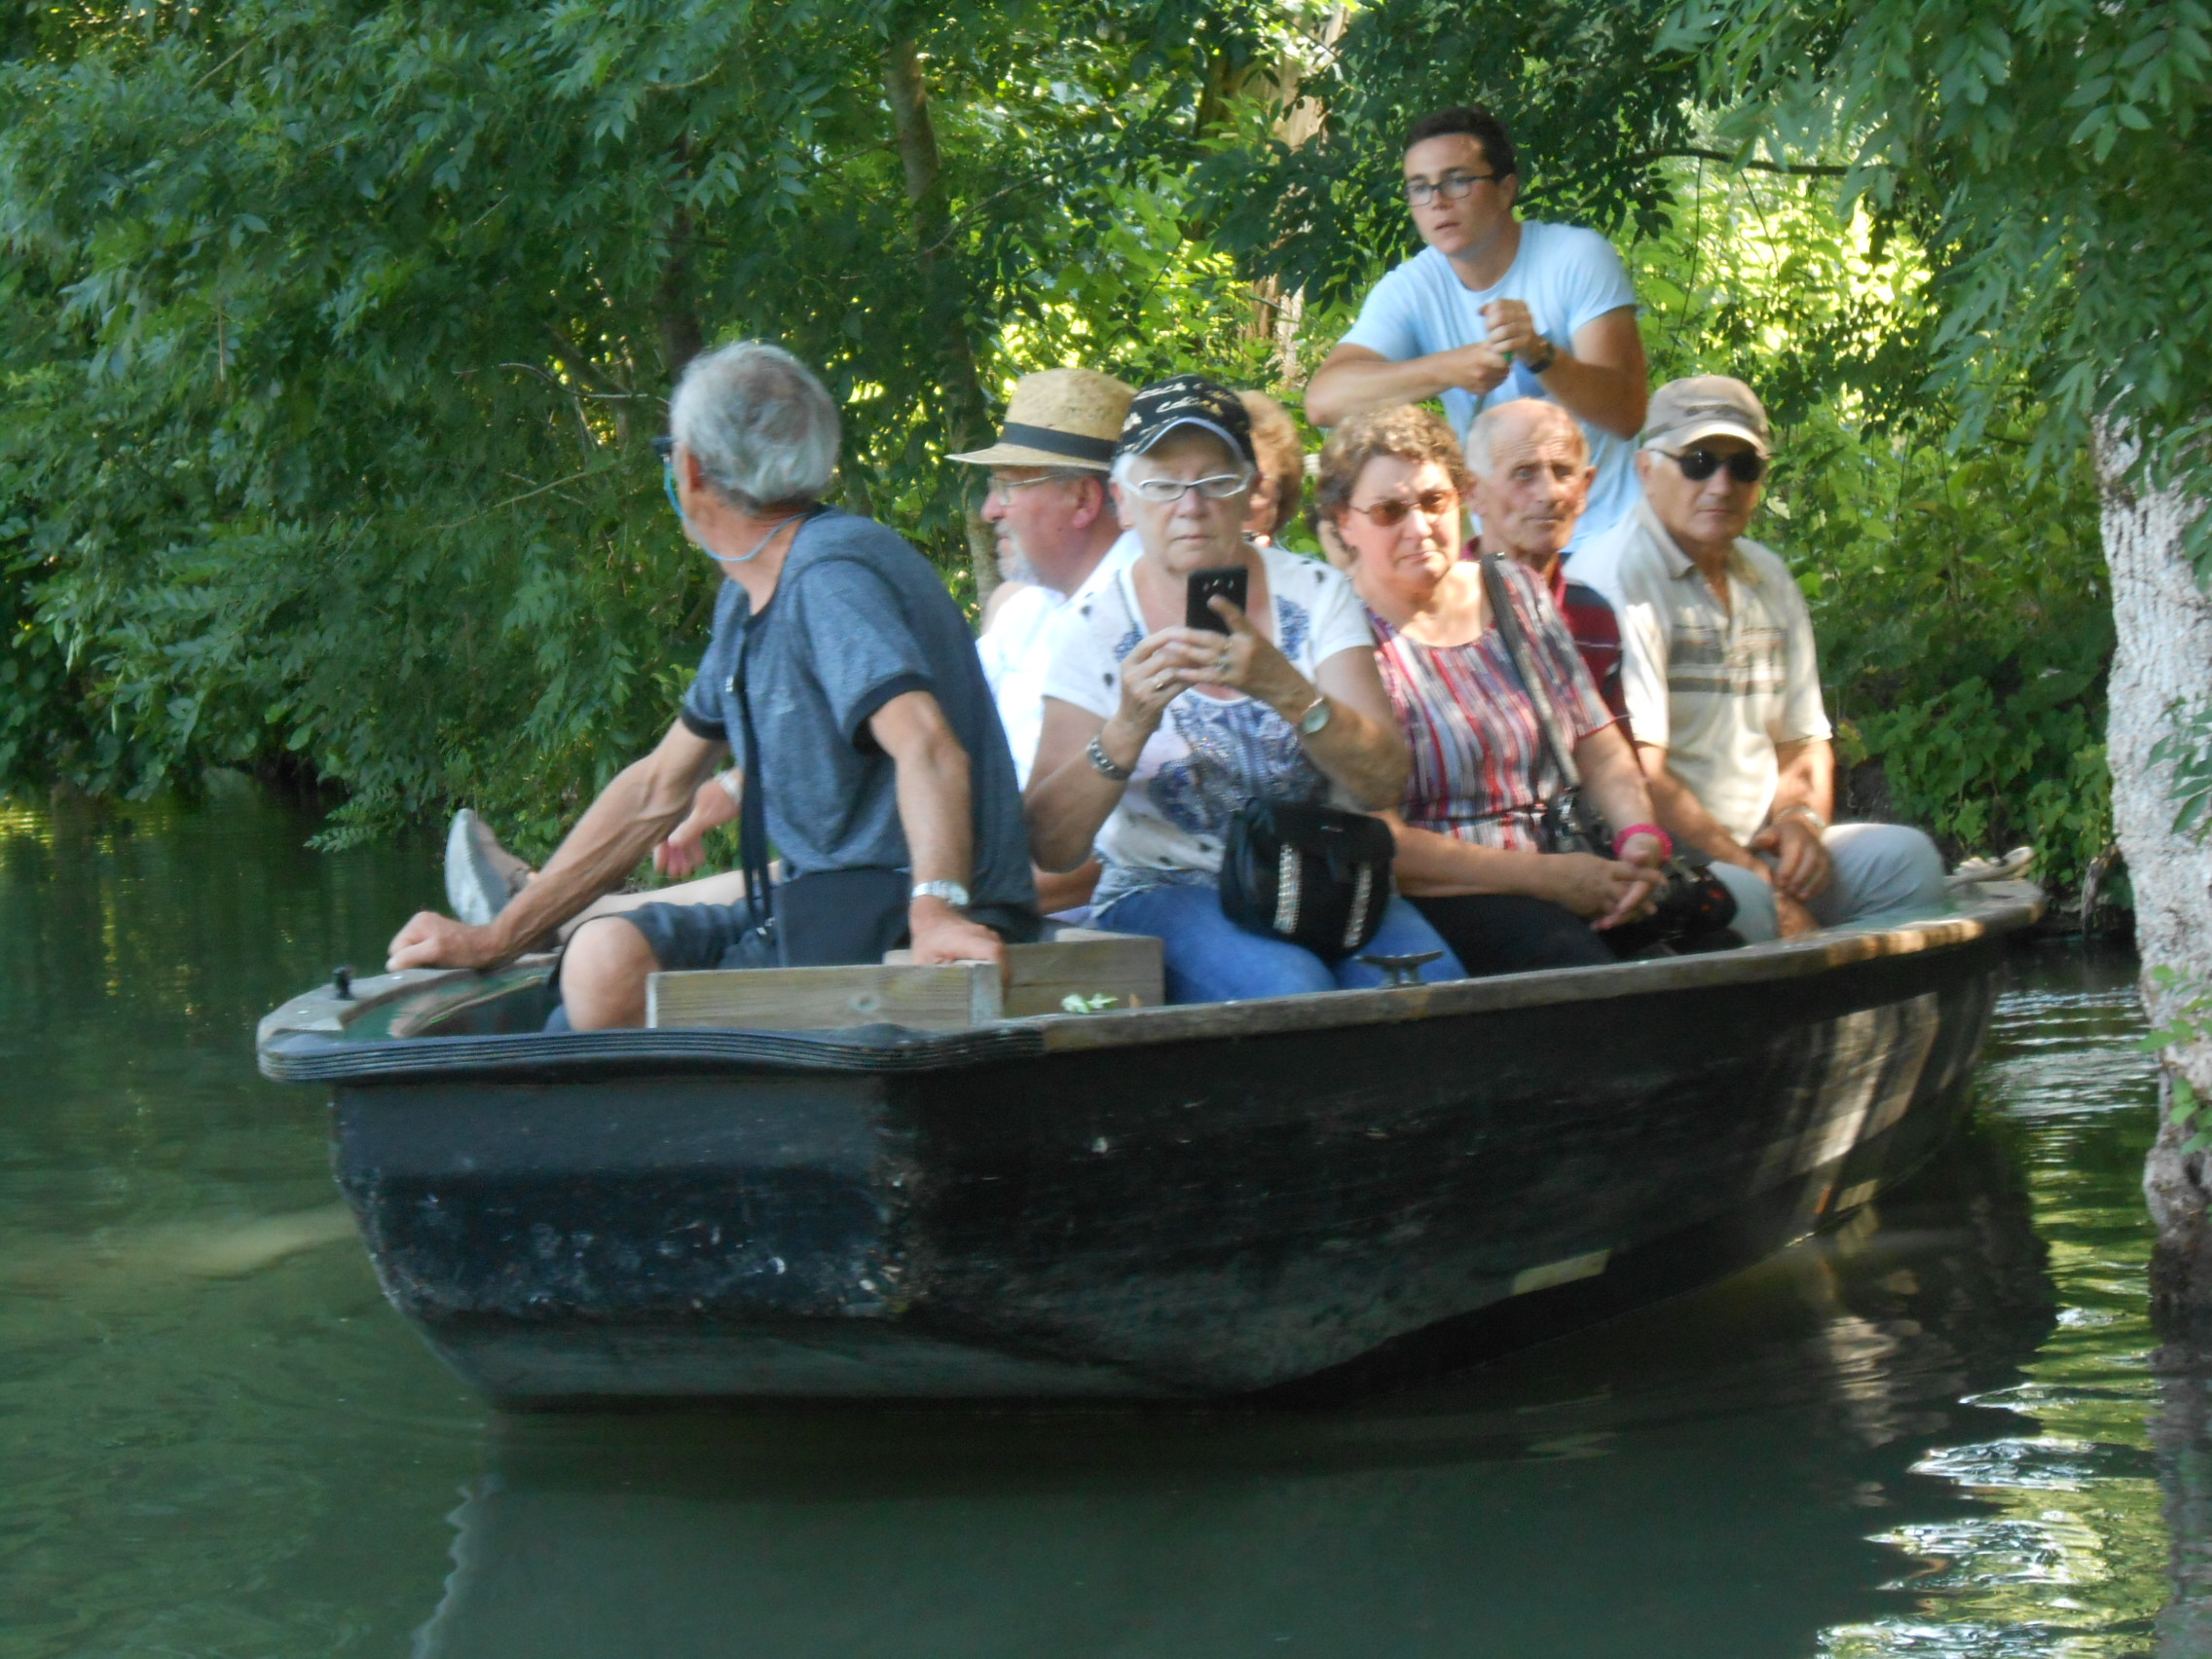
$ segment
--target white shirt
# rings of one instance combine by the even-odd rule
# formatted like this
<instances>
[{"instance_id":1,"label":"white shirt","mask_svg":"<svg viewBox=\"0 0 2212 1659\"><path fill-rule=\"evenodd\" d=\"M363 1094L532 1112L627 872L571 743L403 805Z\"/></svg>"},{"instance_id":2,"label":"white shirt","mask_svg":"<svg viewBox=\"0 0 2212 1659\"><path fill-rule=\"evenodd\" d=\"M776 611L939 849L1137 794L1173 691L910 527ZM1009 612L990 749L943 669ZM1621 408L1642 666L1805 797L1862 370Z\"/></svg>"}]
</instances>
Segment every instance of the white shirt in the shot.
<instances>
[{"instance_id":1,"label":"white shirt","mask_svg":"<svg viewBox=\"0 0 2212 1659\"><path fill-rule=\"evenodd\" d=\"M1777 745L1832 735L1821 693L1810 610L1788 567L1771 549L1740 537L1730 550L1726 608L1645 502L1633 511L1573 561L1572 574L1606 595L1619 616L1622 638L1622 684L1635 740L1667 750L1669 767L1738 842L1747 842L1764 826L1779 783Z\"/></svg>"},{"instance_id":2,"label":"white shirt","mask_svg":"<svg viewBox=\"0 0 2212 1659\"><path fill-rule=\"evenodd\" d=\"M1017 786L1025 788L1041 739L1046 677L1051 655L1047 639L1050 622L1069 601L1058 592L1039 584L1009 596L976 645L1014 759ZM1113 571L1134 560L1142 546L1133 533L1124 532L1077 591L1079 595L1093 592Z\"/></svg>"},{"instance_id":3,"label":"white shirt","mask_svg":"<svg viewBox=\"0 0 2212 1659\"><path fill-rule=\"evenodd\" d=\"M1311 762L1292 723L1264 703L1241 695L1220 700L1188 689L1169 704L1161 724L1146 743L1120 801L1096 837L1095 849L1106 867L1092 903L1097 911L1132 891L1167 883L1215 882L1229 820L1253 795L1283 801L1324 800L1331 791L1327 778ZM1128 566L1124 564L1093 593L1074 597L1050 624L1051 662L1045 688L1049 696L1109 719L1121 704L1121 663L1148 634ZM1346 649L1372 650L1375 643L1362 606L1346 578L1321 562L1273 548L1258 547L1273 607L1276 647L1309 681L1322 662Z\"/></svg>"},{"instance_id":4,"label":"white shirt","mask_svg":"<svg viewBox=\"0 0 2212 1659\"><path fill-rule=\"evenodd\" d=\"M1515 299L1528 306L1535 330L1559 350L1571 350L1574 332L1601 315L1637 305L1635 290L1618 253L1601 234L1579 227L1526 219L1514 263L1495 285L1479 291L1465 287L1448 257L1431 247L1392 270L1376 284L1344 343L1362 347L1395 362L1482 343L1490 332L1481 308L1496 299ZM1588 423L1581 423L1597 476L1573 543L1577 546L1616 523L1641 496L1633 466L1634 444ZM1481 398L1457 387L1441 394L1447 415L1462 441L1475 416L1484 408L1524 397L1557 401L1518 359L1504 382Z\"/></svg>"}]
</instances>

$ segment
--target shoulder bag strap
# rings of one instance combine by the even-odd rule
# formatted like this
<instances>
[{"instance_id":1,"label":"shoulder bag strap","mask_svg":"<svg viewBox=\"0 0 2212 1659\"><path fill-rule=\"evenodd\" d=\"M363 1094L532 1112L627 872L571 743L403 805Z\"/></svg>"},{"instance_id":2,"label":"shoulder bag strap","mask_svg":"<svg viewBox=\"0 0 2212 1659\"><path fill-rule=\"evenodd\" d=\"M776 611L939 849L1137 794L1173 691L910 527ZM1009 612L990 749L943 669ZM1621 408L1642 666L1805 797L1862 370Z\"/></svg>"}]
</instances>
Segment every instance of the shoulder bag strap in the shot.
<instances>
[{"instance_id":1,"label":"shoulder bag strap","mask_svg":"<svg viewBox=\"0 0 2212 1659\"><path fill-rule=\"evenodd\" d=\"M744 774L740 813L741 864L746 878L748 910L756 927L769 920L768 836L757 739L751 713L747 684L748 657L761 612L749 613L731 686L737 698L741 729L741 763ZM797 536L813 519L830 509L819 503L801 516L799 527L793 532L793 552L796 549Z\"/></svg>"},{"instance_id":2,"label":"shoulder bag strap","mask_svg":"<svg viewBox=\"0 0 2212 1659\"><path fill-rule=\"evenodd\" d=\"M1519 679L1534 709L1547 749L1569 789L1579 789L1581 777L1555 707L1533 662L1531 649L1515 608L1498 555L1490 554L1480 557L1479 564L1485 594Z\"/></svg>"}]
</instances>

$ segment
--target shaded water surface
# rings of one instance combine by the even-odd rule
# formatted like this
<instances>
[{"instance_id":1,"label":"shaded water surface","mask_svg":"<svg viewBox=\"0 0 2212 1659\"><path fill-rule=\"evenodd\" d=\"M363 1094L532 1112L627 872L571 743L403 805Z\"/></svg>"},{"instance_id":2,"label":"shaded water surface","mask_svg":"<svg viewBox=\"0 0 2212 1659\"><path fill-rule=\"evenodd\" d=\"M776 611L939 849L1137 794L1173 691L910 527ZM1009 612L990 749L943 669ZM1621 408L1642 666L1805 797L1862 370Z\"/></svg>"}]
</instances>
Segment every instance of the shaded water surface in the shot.
<instances>
[{"instance_id":1,"label":"shaded water surface","mask_svg":"<svg viewBox=\"0 0 2212 1659\"><path fill-rule=\"evenodd\" d=\"M320 1100L252 1073L252 1019L339 962L373 965L396 920L436 894L428 846L320 857L300 850L305 821L246 796L200 807L86 814L0 804L0 1655L815 1657L1062 1655L1170 1659L1293 1654L1563 1659L2206 1654L2200 1604L2171 1599L2169 1572L2212 1580L2212 1452L2201 1374L2157 1346L2141 1313L2148 1237L2136 1184L2152 1113L2129 964L2053 951L2022 957L1982 1071L1979 1125L1925 1178L1846 1232L1692 1298L1449 1383L1338 1415L1172 1417L782 1412L498 1419L445 1375L384 1304L327 1177Z\"/></svg>"}]
</instances>

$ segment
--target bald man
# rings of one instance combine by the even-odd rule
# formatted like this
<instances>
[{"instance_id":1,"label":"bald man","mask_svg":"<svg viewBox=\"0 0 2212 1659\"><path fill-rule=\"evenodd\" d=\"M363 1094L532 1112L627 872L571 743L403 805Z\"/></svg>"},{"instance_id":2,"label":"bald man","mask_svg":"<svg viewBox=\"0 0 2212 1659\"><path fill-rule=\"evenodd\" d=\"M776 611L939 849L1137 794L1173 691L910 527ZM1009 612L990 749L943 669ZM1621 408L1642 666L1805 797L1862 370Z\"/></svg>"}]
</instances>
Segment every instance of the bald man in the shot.
<instances>
[{"instance_id":1,"label":"bald man","mask_svg":"<svg viewBox=\"0 0 2212 1659\"><path fill-rule=\"evenodd\" d=\"M1568 577L1565 555L1585 512L1596 472L1580 424L1557 403L1524 398L1493 406L1473 418L1463 444L1473 482L1468 502L1481 528L1465 556L1491 551L1521 563L1546 584L1607 708L1629 731L1621 680L1620 631L1612 607L1598 590Z\"/></svg>"}]
</instances>

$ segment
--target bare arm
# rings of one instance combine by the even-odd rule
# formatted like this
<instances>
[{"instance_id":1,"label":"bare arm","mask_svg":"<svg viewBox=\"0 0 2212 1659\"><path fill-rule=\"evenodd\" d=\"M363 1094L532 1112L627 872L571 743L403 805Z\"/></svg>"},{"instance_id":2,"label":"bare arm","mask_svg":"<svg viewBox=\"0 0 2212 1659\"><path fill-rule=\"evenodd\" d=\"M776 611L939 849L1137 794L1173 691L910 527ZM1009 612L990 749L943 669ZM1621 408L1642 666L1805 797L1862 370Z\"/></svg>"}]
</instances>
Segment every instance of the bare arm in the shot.
<instances>
[{"instance_id":1,"label":"bare arm","mask_svg":"<svg viewBox=\"0 0 2212 1659\"><path fill-rule=\"evenodd\" d=\"M603 791L545 866L489 924L474 928L434 912L420 912L395 936L387 954L387 969L434 966L492 968L519 954L534 940L562 924L617 884L688 814L696 792L727 752L726 743L698 736L678 720L651 754L625 769Z\"/></svg>"},{"instance_id":2,"label":"bare arm","mask_svg":"<svg viewBox=\"0 0 2212 1659\"><path fill-rule=\"evenodd\" d=\"M1805 806L1817 813L1825 823L1833 820L1834 756L1832 744L1828 739L1809 738L1777 745L1776 754L1780 776L1768 821L1772 822L1793 806Z\"/></svg>"},{"instance_id":3,"label":"bare arm","mask_svg":"<svg viewBox=\"0 0 2212 1659\"><path fill-rule=\"evenodd\" d=\"M1818 827L1795 807L1818 813L1820 826L1828 823L1832 814L1834 761L1832 744L1826 739L1809 738L1777 745L1778 786L1766 826L1753 837L1752 848L1775 856L1774 881L1778 891L1801 902L1815 898L1832 880L1832 865Z\"/></svg>"},{"instance_id":4,"label":"bare arm","mask_svg":"<svg viewBox=\"0 0 2212 1659\"><path fill-rule=\"evenodd\" d=\"M1370 811L1396 806L1402 798L1410 772L1410 756L1370 648L1357 647L1341 650L1318 664L1312 687L1330 697L1332 717L1320 732L1303 739L1314 764ZM1290 705L1276 705L1277 711L1295 722L1312 700L1302 681L1301 689Z\"/></svg>"},{"instance_id":5,"label":"bare arm","mask_svg":"<svg viewBox=\"0 0 2212 1659\"><path fill-rule=\"evenodd\" d=\"M893 698L869 718L869 729L896 768L896 798L916 884L940 881L969 885L973 874L973 818L970 757L931 692L914 689ZM941 899L920 896L909 901L909 923L915 959L925 964L972 960L1004 964L1004 944L995 932L966 917Z\"/></svg>"},{"instance_id":6,"label":"bare arm","mask_svg":"<svg viewBox=\"0 0 2212 1659\"><path fill-rule=\"evenodd\" d=\"M1342 343L1331 352L1309 383L1305 400L1306 417L1316 426L1333 426L1361 410L1382 405L1424 401L1456 387L1481 396L1500 385L1511 369L1502 353L1485 343L1400 361L1388 359L1367 348Z\"/></svg>"},{"instance_id":7,"label":"bare arm","mask_svg":"<svg viewBox=\"0 0 2212 1659\"><path fill-rule=\"evenodd\" d=\"M1764 878L1770 873L1756 858L1709 813L1695 793L1667 768L1667 750L1639 743L1636 748L1659 823L1677 843L1700 849L1714 861L1750 868Z\"/></svg>"},{"instance_id":8,"label":"bare arm","mask_svg":"<svg viewBox=\"0 0 2212 1659\"><path fill-rule=\"evenodd\" d=\"M1090 858L1095 836L1121 799L1125 785L1099 772L1087 756L1087 745L1096 736L1116 763L1132 768L1152 728L1124 719L1128 699L1124 693L1124 708L1110 721L1058 698L1047 697L1039 748L1023 802L1033 860L1041 869L1056 873L1075 870Z\"/></svg>"},{"instance_id":9,"label":"bare arm","mask_svg":"<svg viewBox=\"0 0 2212 1659\"><path fill-rule=\"evenodd\" d=\"M1616 833L1637 824L1659 824L1652 797L1635 755L1618 724L1608 724L1593 732L1574 747L1574 758L1591 798ZM1632 862L1656 863L1661 843L1651 840L1647 849L1637 846L1645 837L1635 837L1622 852Z\"/></svg>"},{"instance_id":10,"label":"bare arm","mask_svg":"<svg viewBox=\"0 0 2212 1659\"><path fill-rule=\"evenodd\" d=\"M1648 365L1633 307L1621 307L1592 319L1574 332L1570 349L1557 349L1552 361L1537 377L1551 397L1579 418L1617 436L1633 440L1641 431L1648 398ZM1527 308L1518 301L1498 301L1484 309L1493 321L1489 343L1495 350L1526 354L1538 351L1538 336Z\"/></svg>"}]
</instances>

